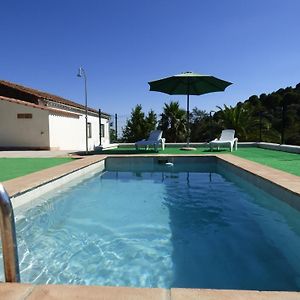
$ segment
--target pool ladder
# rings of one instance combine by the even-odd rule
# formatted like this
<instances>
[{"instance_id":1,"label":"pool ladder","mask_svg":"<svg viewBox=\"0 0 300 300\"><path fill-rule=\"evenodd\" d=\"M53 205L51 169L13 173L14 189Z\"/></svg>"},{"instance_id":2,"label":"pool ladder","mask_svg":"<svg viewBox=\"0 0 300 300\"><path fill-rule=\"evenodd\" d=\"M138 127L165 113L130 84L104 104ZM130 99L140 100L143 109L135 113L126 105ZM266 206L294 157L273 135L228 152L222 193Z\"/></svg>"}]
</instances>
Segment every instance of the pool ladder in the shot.
<instances>
[{"instance_id":1,"label":"pool ladder","mask_svg":"<svg viewBox=\"0 0 300 300\"><path fill-rule=\"evenodd\" d=\"M20 282L20 277L17 246L16 236L15 223L13 209L11 201L9 196L1 183L0 184L0 226L2 246L3 258L4 264L5 282Z\"/></svg>"}]
</instances>

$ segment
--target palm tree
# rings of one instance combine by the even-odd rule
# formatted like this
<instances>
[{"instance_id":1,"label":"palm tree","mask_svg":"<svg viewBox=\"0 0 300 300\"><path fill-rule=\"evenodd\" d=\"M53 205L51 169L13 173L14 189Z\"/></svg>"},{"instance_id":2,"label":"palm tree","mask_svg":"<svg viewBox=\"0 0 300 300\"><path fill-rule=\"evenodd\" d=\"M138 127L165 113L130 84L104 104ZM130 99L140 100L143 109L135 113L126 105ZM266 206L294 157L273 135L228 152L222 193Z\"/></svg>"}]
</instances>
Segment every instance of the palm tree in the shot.
<instances>
[{"instance_id":1,"label":"palm tree","mask_svg":"<svg viewBox=\"0 0 300 300\"><path fill-rule=\"evenodd\" d=\"M218 118L221 123L223 128L231 129L235 129L237 137L241 140L247 140L247 138L248 128L253 125L253 121L251 112L247 109L249 107L244 106L244 105L240 103L234 107L230 106L224 105L224 108L218 107L221 110L217 112L217 114Z\"/></svg>"},{"instance_id":2,"label":"palm tree","mask_svg":"<svg viewBox=\"0 0 300 300\"><path fill-rule=\"evenodd\" d=\"M246 101L245 103L239 103L234 107L224 105L224 108L218 107L221 110L217 112L217 116L223 128L231 128L236 130L236 134L240 141L253 141L262 139L267 141L265 137L265 133L267 132L269 137L275 138L278 136L278 132L277 132L271 128L271 123L267 115L263 112L263 108L258 103L254 106L249 102Z\"/></svg>"},{"instance_id":3,"label":"palm tree","mask_svg":"<svg viewBox=\"0 0 300 300\"><path fill-rule=\"evenodd\" d=\"M159 129L160 129L164 132L164 136L168 142L181 142L185 140L186 130L186 114L185 110L181 109L178 102L171 101L170 104L164 104L163 113L161 114L161 118L159 124Z\"/></svg>"}]
</instances>

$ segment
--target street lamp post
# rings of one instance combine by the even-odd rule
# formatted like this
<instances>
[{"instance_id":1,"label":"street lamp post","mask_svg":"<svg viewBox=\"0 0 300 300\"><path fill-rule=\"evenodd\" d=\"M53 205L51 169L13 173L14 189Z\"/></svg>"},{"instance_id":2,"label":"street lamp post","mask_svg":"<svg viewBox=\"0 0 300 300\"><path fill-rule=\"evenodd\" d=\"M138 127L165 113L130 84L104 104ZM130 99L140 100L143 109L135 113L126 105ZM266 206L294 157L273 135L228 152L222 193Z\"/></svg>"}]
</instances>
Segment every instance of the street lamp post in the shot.
<instances>
[{"instance_id":1,"label":"street lamp post","mask_svg":"<svg viewBox=\"0 0 300 300\"><path fill-rule=\"evenodd\" d=\"M85 70L81 67L78 69L78 73L77 75L78 77L82 77L84 78L85 90L85 131L86 149L86 154L88 154L88 115L87 98L87 78Z\"/></svg>"}]
</instances>

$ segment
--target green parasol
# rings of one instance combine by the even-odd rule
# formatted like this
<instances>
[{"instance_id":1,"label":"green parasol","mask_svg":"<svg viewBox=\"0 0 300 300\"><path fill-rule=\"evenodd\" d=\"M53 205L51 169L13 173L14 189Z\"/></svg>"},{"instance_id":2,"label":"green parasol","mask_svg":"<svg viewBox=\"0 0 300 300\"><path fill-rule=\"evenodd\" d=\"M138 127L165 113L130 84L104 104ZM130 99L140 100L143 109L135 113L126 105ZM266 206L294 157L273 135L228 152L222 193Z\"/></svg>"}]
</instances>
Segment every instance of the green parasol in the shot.
<instances>
[{"instance_id":1,"label":"green parasol","mask_svg":"<svg viewBox=\"0 0 300 300\"><path fill-rule=\"evenodd\" d=\"M164 93L171 95L187 95L187 150L189 147L190 139L189 104L189 95L198 95L210 93L215 92L224 91L228 86L232 84L231 82L228 82L209 75L203 75L191 72L185 72L180 74L172 76L149 82L150 87L150 91L156 91Z\"/></svg>"}]
</instances>

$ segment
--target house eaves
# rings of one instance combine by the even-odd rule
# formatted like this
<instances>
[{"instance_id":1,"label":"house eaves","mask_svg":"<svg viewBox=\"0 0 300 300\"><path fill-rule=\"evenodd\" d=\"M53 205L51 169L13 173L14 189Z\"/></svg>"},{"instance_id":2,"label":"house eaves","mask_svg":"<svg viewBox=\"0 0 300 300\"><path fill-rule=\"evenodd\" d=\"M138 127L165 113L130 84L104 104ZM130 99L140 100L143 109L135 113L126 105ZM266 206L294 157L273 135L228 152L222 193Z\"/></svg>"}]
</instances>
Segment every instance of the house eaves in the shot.
<instances>
[{"instance_id":1,"label":"house eaves","mask_svg":"<svg viewBox=\"0 0 300 300\"><path fill-rule=\"evenodd\" d=\"M2 94L1 91L3 89L6 94L2 96L14 99L19 98L20 101L23 101L41 106L49 106L55 108L57 106L58 109L70 109L78 113L83 113L85 110L85 106L70 100L48 93L44 92L17 84L4 80L0 80L0 95ZM88 113L92 115L98 116L99 114L98 110L88 107ZM110 114L103 112L100 113L103 118L110 119ZM10 95L14 94L14 90L19 97L11 97Z\"/></svg>"},{"instance_id":2,"label":"house eaves","mask_svg":"<svg viewBox=\"0 0 300 300\"><path fill-rule=\"evenodd\" d=\"M61 115L68 117L79 118L79 114L69 112L62 110L56 109L49 107L28 102L12 98L4 97L5 96L0 96L0 101L4 101L12 103L29 107L42 110L48 111L51 113Z\"/></svg>"}]
</instances>

